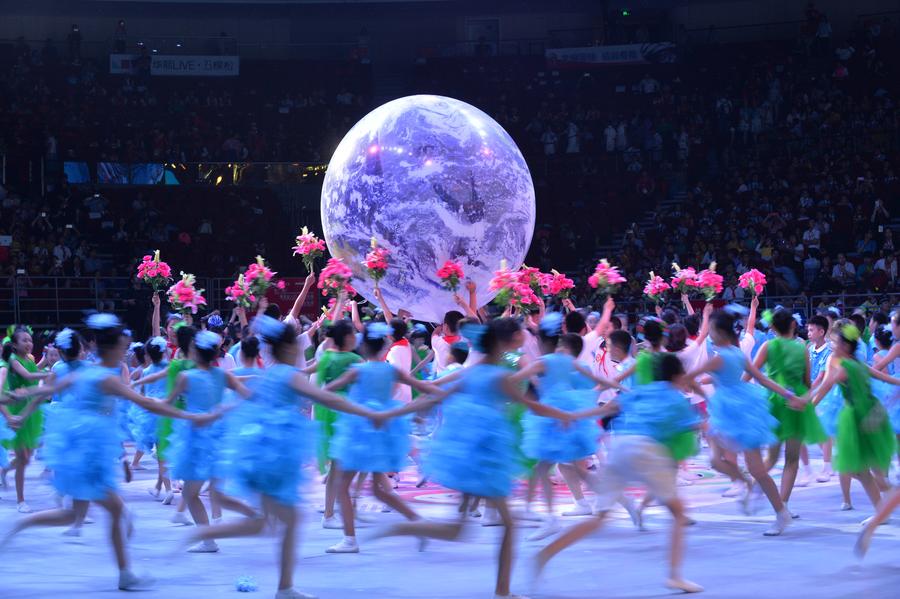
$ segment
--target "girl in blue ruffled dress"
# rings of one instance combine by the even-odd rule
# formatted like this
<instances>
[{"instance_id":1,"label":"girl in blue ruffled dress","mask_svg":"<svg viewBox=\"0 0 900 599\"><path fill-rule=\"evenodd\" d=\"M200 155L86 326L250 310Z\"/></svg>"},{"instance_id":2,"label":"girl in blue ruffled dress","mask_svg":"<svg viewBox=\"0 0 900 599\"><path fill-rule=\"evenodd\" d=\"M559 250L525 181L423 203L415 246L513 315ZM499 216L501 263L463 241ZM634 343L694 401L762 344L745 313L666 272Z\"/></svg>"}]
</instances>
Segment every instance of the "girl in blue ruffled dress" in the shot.
<instances>
[{"instance_id":1,"label":"girl in blue ruffled dress","mask_svg":"<svg viewBox=\"0 0 900 599\"><path fill-rule=\"evenodd\" d=\"M279 589L275 599L308 599L312 597L293 589L296 532L299 522L297 507L303 464L312 459L315 449L315 427L309 416L311 400L333 409L380 422L390 414L380 414L313 385L296 366L299 348L295 327L266 316L258 316L255 322L256 330L270 349L274 364L262 371L252 385L254 391L249 401L231 414L241 422L232 422L227 429L223 452L227 488L256 501L258 506L253 515L237 522L197 528L190 541L202 542L217 539L258 535L264 528L266 515L276 517L285 526L281 542Z\"/></svg>"},{"instance_id":2,"label":"girl in blue ruffled dress","mask_svg":"<svg viewBox=\"0 0 900 599\"><path fill-rule=\"evenodd\" d=\"M147 383L142 386L142 393L146 396L159 400L166 399L166 379L153 376L159 373L164 373L168 367L166 339L160 336L149 339L145 346L146 353L150 361L150 365L143 370L142 376L153 378L152 382ZM130 418L132 434L138 451L149 452L157 445L159 420L155 414L134 404L130 410ZM171 484L168 477L158 476L155 487L149 490L150 495L160 502L164 499L161 495L163 486L168 493L171 489Z\"/></svg>"},{"instance_id":3,"label":"girl in blue ruffled dress","mask_svg":"<svg viewBox=\"0 0 900 599\"><path fill-rule=\"evenodd\" d=\"M606 388L624 389L616 383L597 376L577 361L583 341L576 333L562 335L562 316L557 313L547 313L539 325L539 341L542 357L514 375L511 380L518 383L536 377L540 403L568 412L595 408L598 394L592 387L596 385ZM579 481L570 487L579 491L585 475L577 466L578 461L594 454L600 432L596 421L582 420L565 427L558 420L528 413L523 420L524 432L522 450L526 457L538 461L534 476L541 482L549 514L539 529L529 536L527 540L541 540L559 531L560 527L553 513L553 490L549 474L553 466L558 464L561 472L568 471L567 480ZM591 387L581 386L581 380L590 381ZM560 343L564 336L567 343Z\"/></svg>"},{"instance_id":4,"label":"girl in blue ruffled dress","mask_svg":"<svg viewBox=\"0 0 900 599\"><path fill-rule=\"evenodd\" d=\"M900 376L900 356L891 358L892 348L900 348L900 343L891 329L886 327L879 327L874 334L876 349L873 357L872 364L875 369L892 376ZM895 386L889 385L881 381L873 380L873 392L879 399L887 410L894 431L897 435L898 447L900 449L900 391ZM894 329L900 329L900 326L894 325ZM895 320L900 320L900 316L895 316Z\"/></svg>"},{"instance_id":5,"label":"girl in blue ruffled dress","mask_svg":"<svg viewBox=\"0 0 900 599\"><path fill-rule=\"evenodd\" d=\"M338 489L344 532L344 540L328 549L327 553L357 553L359 549L355 534L354 517L355 510L350 495L350 487L357 473L372 473L372 485L374 497L411 521L421 519L392 489L387 473L403 471L410 449L411 423L405 418L396 418L380 428L375 428L370 420L361 416L346 415L337 420L335 434L331 443L331 457L337 461L341 477ZM402 407L407 405L391 397L397 384L408 385L417 392L425 394L437 394L441 391L433 385L420 380L382 360L392 328L384 323L376 322L366 326L359 349L365 362L351 366L346 373L325 387L329 391L337 391L350 385L348 400L374 411L383 411Z\"/></svg>"},{"instance_id":6,"label":"girl in blue ruffled dress","mask_svg":"<svg viewBox=\"0 0 900 599\"><path fill-rule=\"evenodd\" d=\"M88 318L87 324L96 336L100 364L81 367L52 385L22 389L15 395L16 399L57 397L71 389L71 401L66 401L66 426L53 428L53 434L62 436L59 440L50 440L71 457L61 467L66 476L53 478L57 493L73 497L72 507L39 512L20 520L9 533L10 537L24 529L35 526L57 526L70 525L85 514L90 503L95 502L110 513L110 536L119 570L119 590L137 590L148 586L149 580L137 576L131 572L125 544L126 530L131 528L125 517L125 506L117 491L116 463L121 450L121 441L117 429L117 400L122 399L134 402L149 410L175 418L187 419L198 425L209 423L219 417L218 413L190 414L138 394L121 379L121 365L127 351L129 340L116 317L109 314L96 314ZM34 412L41 402L33 399L21 414L22 419Z\"/></svg>"},{"instance_id":7,"label":"girl in blue ruffled dress","mask_svg":"<svg viewBox=\"0 0 900 599\"><path fill-rule=\"evenodd\" d=\"M523 403L537 414L569 421L571 414L528 399L512 378L513 372L502 364L504 354L522 346L523 334L518 322L508 318L501 318L486 325L464 325L463 334L482 357L478 363L455 373L460 378L450 389L443 405L443 422L434 439L425 467L430 478L445 487L462 493L464 506L460 513L460 519L454 523L410 522L396 524L381 532L380 536L412 536L456 541L462 531L469 501L482 496L496 507L504 528L499 555L495 591L495 598L518 597L509 593L514 542L513 521L507 501L518 469L516 449L517 436L507 412L509 401ZM437 397L419 406L442 401Z\"/></svg>"},{"instance_id":8,"label":"girl in blue ruffled dress","mask_svg":"<svg viewBox=\"0 0 900 599\"><path fill-rule=\"evenodd\" d=\"M791 517L763 460L761 450L777 441L775 431L779 421L770 413L770 405L764 388L783 397L791 405L798 400L793 394L764 375L746 356L740 348L733 315L724 311L714 314L711 333L716 354L688 375L691 380L705 373L711 373L716 390L709 401L709 434L715 438L711 467L736 481L741 481L747 486L743 499L744 510L749 513L753 483L745 478L737 463L726 459L723 450L744 455L746 465L753 479L766 496L776 513L776 523L763 534L770 537L780 535L791 521ZM762 385L756 386L742 380L746 372Z\"/></svg>"},{"instance_id":9,"label":"girl in blue ruffled dress","mask_svg":"<svg viewBox=\"0 0 900 599\"><path fill-rule=\"evenodd\" d=\"M171 450L172 462L172 476L183 481L182 497L196 525L209 526L209 518L204 505L200 498L200 492L205 482L210 481L210 501L216 503L222 498L217 489L216 480L221 476L218 452L223 427L219 425L200 427L185 422L176 424ZM226 389L230 389L247 398L252 393L232 374L212 365L218 355L222 337L209 331L200 331L195 335L191 353L195 367L179 374L166 402L172 404L179 396L184 399L186 411L190 413L208 413L217 409L222 403ZM188 550L194 553L211 553L219 551L215 540L207 539Z\"/></svg>"}]
</instances>

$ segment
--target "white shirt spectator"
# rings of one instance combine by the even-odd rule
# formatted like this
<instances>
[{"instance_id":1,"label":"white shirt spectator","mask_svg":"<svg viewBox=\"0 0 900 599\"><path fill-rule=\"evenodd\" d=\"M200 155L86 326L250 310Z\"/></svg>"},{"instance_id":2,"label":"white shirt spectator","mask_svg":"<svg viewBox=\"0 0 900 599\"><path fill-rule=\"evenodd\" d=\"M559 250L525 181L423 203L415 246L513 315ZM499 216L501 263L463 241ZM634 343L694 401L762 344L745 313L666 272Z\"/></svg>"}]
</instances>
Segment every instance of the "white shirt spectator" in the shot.
<instances>
[{"instance_id":1,"label":"white shirt spectator","mask_svg":"<svg viewBox=\"0 0 900 599\"><path fill-rule=\"evenodd\" d=\"M643 94L654 94L658 92L660 88L659 82L648 75L639 82L639 86Z\"/></svg>"},{"instance_id":2,"label":"white shirt spectator","mask_svg":"<svg viewBox=\"0 0 900 599\"><path fill-rule=\"evenodd\" d=\"M856 271L854 265L848 261L842 265L839 263L835 264L832 270L832 278L839 280L845 284L851 282L855 279Z\"/></svg>"},{"instance_id":3,"label":"white shirt spectator","mask_svg":"<svg viewBox=\"0 0 900 599\"><path fill-rule=\"evenodd\" d=\"M408 342L405 339L392 345L387 354L386 361L399 370L408 373L410 372L412 364L412 353ZM412 389L407 385L396 385L392 398L407 404L412 401Z\"/></svg>"},{"instance_id":4,"label":"white shirt spectator","mask_svg":"<svg viewBox=\"0 0 900 599\"><path fill-rule=\"evenodd\" d=\"M806 230L803 235L803 243L808 249L819 248L821 244L821 234L817 226L814 226Z\"/></svg>"}]
</instances>

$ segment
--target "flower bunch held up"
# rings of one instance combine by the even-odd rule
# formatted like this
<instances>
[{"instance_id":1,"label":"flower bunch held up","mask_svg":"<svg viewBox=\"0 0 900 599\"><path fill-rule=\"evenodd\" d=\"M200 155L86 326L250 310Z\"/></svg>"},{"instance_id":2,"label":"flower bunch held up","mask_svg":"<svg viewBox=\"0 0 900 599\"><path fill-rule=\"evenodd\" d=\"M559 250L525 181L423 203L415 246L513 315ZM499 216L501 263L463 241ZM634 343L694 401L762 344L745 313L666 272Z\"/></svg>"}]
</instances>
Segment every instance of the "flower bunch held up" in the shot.
<instances>
[{"instance_id":1,"label":"flower bunch held up","mask_svg":"<svg viewBox=\"0 0 900 599\"><path fill-rule=\"evenodd\" d=\"M606 259L601 259L598 263L593 274L588 279L588 284L602 295L610 296L616 292L620 284L624 283L628 280L618 272L618 268L609 264Z\"/></svg>"},{"instance_id":2,"label":"flower bunch held up","mask_svg":"<svg viewBox=\"0 0 900 599\"><path fill-rule=\"evenodd\" d=\"M561 299L568 299L574 287L574 281L554 269L552 269L550 274L544 273L540 274L540 284L542 293L546 296L557 296Z\"/></svg>"},{"instance_id":3,"label":"flower bunch held up","mask_svg":"<svg viewBox=\"0 0 900 599\"><path fill-rule=\"evenodd\" d=\"M339 258L330 258L325 267L320 274L318 283L318 287L322 292L322 296L333 297L337 297L341 291L345 291L350 295L355 295L355 291L350 284L352 277L352 270Z\"/></svg>"},{"instance_id":4,"label":"flower bunch held up","mask_svg":"<svg viewBox=\"0 0 900 599\"><path fill-rule=\"evenodd\" d=\"M757 269L752 269L740 275L739 280L739 287L747 290L754 297L762 294L767 282L765 275Z\"/></svg>"},{"instance_id":5,"label":"flower bunch held up","mask_svg":"<svg viewBox=\"0 0 900 599\"><path fill-rule=\"evenodd\" d=\"M452 293L456 293L464 276L464 272L460 263L448 259L441 268L437 271L437 275L445 289Z\"/></svg>"},{"instance_id":6,"label":"flower bunch held up","mask_svg":"<svg viewBox=\"0 0 900 599\"><path fill-rule=\"evenodd\" d=\"M371 237L371 249L366 255L363 264L366 269L368 274L374 281L377 289L380 280L385 277L388 267L388 260L389 250L379 247L375 237Z\"/></svg>"},{"instance_id":7,"label":"flower bunch held up","mask_svg":"<svg viewBox=\"0 0 900 599\"><path fill-rule=\"evenodd\" d=\"M541 273L539 269L534 267L529 267L523 264L518 273L519 282L529 286L532 291L536 294L542 291L541 281L544 273Z\"/></svg>"},{"instance_id":8,"label":"flower bunch held up","mask_svg":"<svg viewBox=\"0 0 900 599\"><path fill-rule=\"evenodd\" d=\"M530 286L524 282L520 271L512 271L507 268L506 260L502 260L500 270L496 271L489 284L489 290L498 292L493 301L499 306L511 308L520 314L527 313L532 308L540 306L540 300Z\"/></svg>"},{"instance_id":9,"label":"flower bunch held up","mask_svg":"<svg viewBox=\"0 0 900 599\"><path fill-rule=\"evenodd\" d=\"M708 269L705 269L697 274L697 281L698 287L705 297L706 301L710 301L723 291L723 277L716 273L716 262L711 262Z\"/></svg>"},{"instance_id":10,"label":"flower bunch held up","mask_svg":"<svg viewBox=\"0 0 900 599\"><path fill-rule=\"evenodd\" d=\"M664 302L665 294L673 288L661 277L650 271L650 277L645 286L643 292L651 300L658 305Z\"/></svg>"},{"instance_id":11,"label":"flower bunch held up","mask_svg":"<svg viewBox=\"0 0 900 599\"><path fill-rule=\"evenodd\" d=\"M233 284L225 289L227 300L232 302L238 307L247 309L256 301L256 297L251 293L243 274L241 274Z\"/></svg>"},{"instance_id":12,"label":"flower bunch held up","mask_svg":"<svg viewBox=\"0 0 900 599\"><path fill-rule=\"evenodd\" d=\"M144 256L141 263L138 265L137 274L138 279L151 287L156 294L163 288L171 283L172 279L171 274L171 269L167 263L160 260L160 251L156 250L152 256L148 255Z\"/></svg>"},{"instance_id":13,"label":"flower bunch held up","mask_svg":"<svg viewBox=\"0 0 900 599\"><path fill-rule=\"evenodd\" d=\"M249 265L243 276L250 293L256 299L250 300L255 302L265 297L268 290L272 285L275 274L277 274L267 267L263 257L257 256L255 262ZM279 289L284 289L285 285L283 281L276 281L275 286Z\"/></svg>"},{"instance_id":14,"label":"flower bunch held up","mask_svg":"<svg viewBox=\"0 0 900 599\"><path fill-rule=\"evenodd\" d=\"M296 237L296 246L293 247L294 255L300 255L309 273L313 272L313 267L315 260L323 255L326 248L324 240L318 238L304 226L301 230L301 234Z\"/></svg>"},{"instance_id":15,"label":"flower bunch held up","mask_svg":"<svg viewBox=\"0 0 900 599\"><path fill-rule=\"evenodd\" d=\"M681 295L689 295L695 291L698 287L697 274L694 268L690 267L682 269L677 263L673 263L672 267L675 274L670 281L671 288Z\"/></svg>"},{"instance_id":16,"label":"flower bunch held up","mask_svg":"<svg viewBox=\"0 0 900 599\"><path fill-rule=\"evenodd\" d=\"M167 295L169 303L174 310L186 315L189 314L196 314L200 306L205 306L207 302L202 295L204 289L196 289L196 277L192 274L181 272L182 279L169 288Z\"/></svg>"}]
</instances>

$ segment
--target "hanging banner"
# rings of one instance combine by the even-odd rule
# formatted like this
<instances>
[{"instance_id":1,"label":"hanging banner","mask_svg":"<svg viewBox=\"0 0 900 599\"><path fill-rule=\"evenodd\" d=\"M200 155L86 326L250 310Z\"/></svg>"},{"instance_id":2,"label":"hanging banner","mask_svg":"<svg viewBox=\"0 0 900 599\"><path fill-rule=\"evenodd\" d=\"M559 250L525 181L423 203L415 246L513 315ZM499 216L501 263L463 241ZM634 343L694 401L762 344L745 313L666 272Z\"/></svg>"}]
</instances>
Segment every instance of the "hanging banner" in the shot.
<instances>
[{"instance_id":1,"label":"hanging banner","mask_svg":"<svg viewBox=\"0 0 900 599\"><path fill-rule=\"evenodd\" d=\"M137 74L141 69L141 61L149 61L150 76L203 76L212 77L235 76L239 75L239 56L175 55L161 55L143 56L132 54L110 54L110 74L130 75Z\"/></svg>"},{"instance_id":2,"label":"hanging banner","mask_svg":"<svg viewBox=\"0 0 900 599\"><path fill-rule=\"evenodd\" d=\"M668 42L646 44L635 44L608 46L598 46L575 48L558 48L545 50L545 57L549 66L556 68L579 68L616 65L635 65L661 63L674 63L676 59L676 47L674 43Z\"/></svg>"},{"instance_id":3,"label":"hanging banner","mask_svg":"<svg viewBox=\"0 0 900 599\"><path fill-rule=\"evenodd\" d=\"M278 289L274 286L269 288L267 296L270 302L276 304L280 307L282 314L287 314L291 311L294 302L304 286L305 278L299 278L285 277L280 279L286 283L284 289ZM315 320L321 315L319 300L321 294L317 288L313 287L309 292L301 309L300 313L311 320Z\"/></svg>"}]
</instances>

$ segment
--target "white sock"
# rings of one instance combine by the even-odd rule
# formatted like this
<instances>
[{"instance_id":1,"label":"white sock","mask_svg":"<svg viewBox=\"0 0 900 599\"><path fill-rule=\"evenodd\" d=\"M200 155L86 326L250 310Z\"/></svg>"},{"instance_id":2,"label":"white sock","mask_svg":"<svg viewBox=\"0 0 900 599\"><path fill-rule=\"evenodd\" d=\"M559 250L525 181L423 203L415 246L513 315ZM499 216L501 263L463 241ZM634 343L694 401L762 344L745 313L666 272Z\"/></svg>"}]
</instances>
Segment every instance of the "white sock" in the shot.
<instances>
[{"instance_id":1,"label":"white sock","mask_svg":"<svg viewBox=\"0 0 900 599\"><path fill-rule=\"evenodd\" d=\"M355 536L349 536L345 535L344 538L344 542L350 544L355 544L357 543L356 538Z\"/></svg>"}]
</instances>

